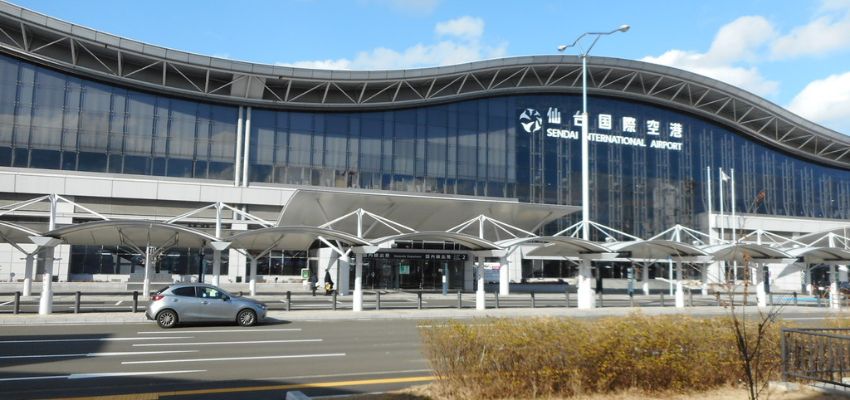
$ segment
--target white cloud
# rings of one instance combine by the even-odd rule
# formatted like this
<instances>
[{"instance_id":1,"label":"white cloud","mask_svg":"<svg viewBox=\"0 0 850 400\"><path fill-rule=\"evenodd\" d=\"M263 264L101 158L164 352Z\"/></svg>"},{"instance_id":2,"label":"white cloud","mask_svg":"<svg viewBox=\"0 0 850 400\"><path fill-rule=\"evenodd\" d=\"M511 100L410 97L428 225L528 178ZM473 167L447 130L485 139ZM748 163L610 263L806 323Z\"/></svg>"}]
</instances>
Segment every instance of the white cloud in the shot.
<instances>
[{"instance_id":1,"label":"white cloud","mask_svg":"<svg viewBox=\"0 0 850 400\"><path fill-rule=\"evenodd\" d=\"M478 60L503 57L507 55L507 43L500 43L496 45L488 45L481 42L484 30L484 22L480 18L468 17L462 17L439 23L435 25L435 33L439 36L449 36L453 37L430 44L424 44L420 43L399 51L382 47L360 52L352 59L344 58L336 59L301 61L289 63L277 63L283 65L307 68L346 70L375 70L400 69L457 64Z\"/></svg>"},{"instance_id":2,"label":"white cloud","mask_svg":"<svg viewBox=\"0 0 850 400\"><path fill-rule=\"evenodd\" d=\"M842 132L850 134L850 72L836 75L832 75L824 79L814 81L808 84L791 102L786 108L803 117L817 122L823 125L829 126Z\"/></svg>"},{"instance_id":3,"label":"white cloud","mask_svg":"<svg viewBox=\"0 0 850 400\"><path fill-rule=\"evenodd\" d=\"M850 48L850 12L844 10L843 15L826 15L819 17L805 25L796 28L786 35L776 40L772 47L772 57L776 59L792 58L807 55L820 55L836 50Z\"/></svg>"},{"instance_id":4,"label":"white cloud","mask_svg":"<svg viewBox=\"0 0 850 400\"><path fill-rule=\"evenodd\" d=\"M435 32L439 35L444 36L456 36L470 40L479 38L483 35L484 27L484 22L481 18L477 18L466 16L460 17L460 18L438 23L435 28Z\"/></svg>"},{"instance_id":5,"label":"white cloud","mask_svg":"<svg viewBox=\"0 0 850 400\"><path fill-rule=\"evenodd\" d=\"M751 64L759 59L759 50L767 43L777 35L769 21L759 16L744 16L722 27L716 35L708 52L704 53L679 50L670 50L657 57L650 56L644 57L642 61L669 66L686 70L714 78L763 96L769 96L777 93L779 84L764 77L755 66L742 64Z\"/></svg>"}]
</instances>

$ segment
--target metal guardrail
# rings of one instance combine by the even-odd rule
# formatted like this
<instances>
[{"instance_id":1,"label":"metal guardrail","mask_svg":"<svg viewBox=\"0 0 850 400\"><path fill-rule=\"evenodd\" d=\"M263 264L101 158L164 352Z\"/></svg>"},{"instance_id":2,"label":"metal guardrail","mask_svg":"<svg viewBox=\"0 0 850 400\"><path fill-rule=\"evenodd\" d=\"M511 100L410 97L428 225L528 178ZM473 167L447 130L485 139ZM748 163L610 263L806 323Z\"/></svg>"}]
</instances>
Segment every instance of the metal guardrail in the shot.
<instances>
[{"instance_id":1,"label":"metal guardrail","mask_svg":"<svg viewBox=\"0 0 850 400\"><path fill-rule=\"evenodd\" d=\"M782 377L785 382L792 378L800 380L831 384L850 391L850 329L844 328L783 328L781 332L781 353Z\"/></svg>"}]
</instances>

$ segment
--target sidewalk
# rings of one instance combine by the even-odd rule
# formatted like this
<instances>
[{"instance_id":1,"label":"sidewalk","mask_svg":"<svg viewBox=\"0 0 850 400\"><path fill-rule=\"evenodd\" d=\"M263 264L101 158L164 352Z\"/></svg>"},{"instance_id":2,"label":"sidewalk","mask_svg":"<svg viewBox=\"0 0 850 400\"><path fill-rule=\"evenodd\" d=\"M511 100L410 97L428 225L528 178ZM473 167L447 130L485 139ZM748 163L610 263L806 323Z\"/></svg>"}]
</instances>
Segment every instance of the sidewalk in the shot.
<instances>
[{"instance_id":1,"label":"sidewalk","mask_svg":"<svg viewBox=\"0 0 850 400\"><path fill-rule=\"evenodd\" d=\"M484 318L563 317L587 318L628 315L634 313L649 315L721 316L730 313L727 308L712 306L700 306L683 308L667 307L611 307L582 310L574 308L509 308L478 310L471 308L458 309L448 308L431 309L375 310L366 310L358 313L348 310L326 310L268 311L268 322L298 321L382 320L391 319L426 320ZM148 321L142 313L115 312L108 313L54 314L44 316L33 314L0 314L0 326L21 325L68 325L72 324L91 325L149 323L153 325L154 321ZM785 306L782 313L821 315L831 312L824 308ZM748 307L748 312L757 313L756 307Z\"/></svg>"}]
</instances>

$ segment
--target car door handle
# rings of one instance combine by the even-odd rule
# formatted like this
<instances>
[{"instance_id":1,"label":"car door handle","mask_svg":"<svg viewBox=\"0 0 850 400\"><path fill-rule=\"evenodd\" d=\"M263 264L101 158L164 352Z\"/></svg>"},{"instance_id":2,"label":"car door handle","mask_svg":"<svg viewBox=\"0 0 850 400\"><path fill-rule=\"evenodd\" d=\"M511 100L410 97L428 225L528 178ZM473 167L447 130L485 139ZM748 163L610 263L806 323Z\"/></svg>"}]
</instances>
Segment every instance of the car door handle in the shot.
<instances>
[{"instance_id":1,"label":"car door handle","mask_svg":"<svg viewBox=\"0 0 850 400\"><path fill-rule=\"evenodd\" d=\"M202 304L209 304L209 302L207 301L202 301Z\"/></svg>"}]
</instances>

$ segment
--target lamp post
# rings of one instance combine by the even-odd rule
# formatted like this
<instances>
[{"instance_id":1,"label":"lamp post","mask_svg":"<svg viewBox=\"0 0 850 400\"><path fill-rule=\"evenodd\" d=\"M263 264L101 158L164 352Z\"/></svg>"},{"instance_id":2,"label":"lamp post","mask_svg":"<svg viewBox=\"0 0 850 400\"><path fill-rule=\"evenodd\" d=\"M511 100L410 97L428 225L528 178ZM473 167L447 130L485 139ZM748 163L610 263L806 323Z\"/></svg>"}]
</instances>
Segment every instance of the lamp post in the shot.
<instances>
[{"instance_id":1,"label":"lamp post","mask_svg":"<svg viewBox=\"0 0 850 400\"><path fill-rule=\"evenodd\" d=\"M582 64L582 125L581 148L581 166L582 188L582 238L585 240L590 240L590 232L589 228L590 212L589 207L590 203L589 194L589 142L588 138L589 124L587 105L587 56L602 35L609 35L618 32L625 32L630 29L630 25L621 25L620 27L608 32L586 32L579 36L572 44L559 46L558 51L563 51L569 48L574 47L586 36L595 36L590 46L585 50L580 53Z\"/></svg>"}]
</instances>

